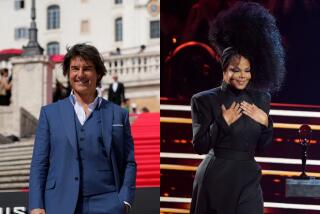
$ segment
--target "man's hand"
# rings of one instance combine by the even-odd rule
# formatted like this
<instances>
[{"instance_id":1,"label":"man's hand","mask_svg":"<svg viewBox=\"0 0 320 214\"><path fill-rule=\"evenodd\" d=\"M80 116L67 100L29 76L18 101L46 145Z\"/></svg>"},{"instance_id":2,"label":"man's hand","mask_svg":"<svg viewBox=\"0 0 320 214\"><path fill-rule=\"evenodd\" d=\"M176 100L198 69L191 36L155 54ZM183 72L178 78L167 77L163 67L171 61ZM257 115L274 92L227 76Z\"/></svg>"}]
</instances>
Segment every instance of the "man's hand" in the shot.
<instances>
[{"instance_id":1,"label":"man's hand","mask_svg":"<svg viewBox=\"0 0 320 214\"><path fill-rule=\"evenodd\" d=\"M253 104L249 104L248 102L244 101L242 102L241 103L241 109L243 109L243 113L245 114L257 122L267 127L268 127L268 115L262 110L255 105Z\"/></svg>"},{"instance_id":2,"label":"man's hand","mask_svg":"<svg viewBox=\"0 0 320 214\"><path fill-rule=\"evenodd\" d=\"M45 210L43 209L35 209L31 210L31 213L29 214L45 214Z\"/></svg>"},{"instance_id":3,"label":"man's hand","mask_svg":"<svg viewBox=\"0 0 320 214\"><path fill-rule=\"evenodd\" d=\"M227 108L223 105L222 106L222 114L225 120L229 126L236 121L242 116L241 110L239 103L233 102L229 109L225 109Z\"/></svg>"}]
</instances>

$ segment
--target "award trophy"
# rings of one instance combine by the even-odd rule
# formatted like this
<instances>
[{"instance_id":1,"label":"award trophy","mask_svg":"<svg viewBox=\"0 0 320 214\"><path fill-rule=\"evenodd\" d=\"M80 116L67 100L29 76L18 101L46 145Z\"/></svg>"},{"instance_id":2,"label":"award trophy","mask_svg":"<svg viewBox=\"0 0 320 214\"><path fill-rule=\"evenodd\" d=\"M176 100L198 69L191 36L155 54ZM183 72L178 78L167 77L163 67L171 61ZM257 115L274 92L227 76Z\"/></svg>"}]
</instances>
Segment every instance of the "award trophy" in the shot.
<instances>
[{"instance_id":1,"label":"award trophy","mask_svg":"<svg viewBox=\"0 0 320 214\"><path fill-rule=\"evenodd\" d=\"M312 131L310 126L305 124L299 128L299 134L300 142L302 149L302 155L301 159L302 161L301 174L298 176L294 176L291 178L287 178L286 181L286 197L320 197L320 180L315 178L316 177L311 177L307 176L306 171L307 154L309 142L310 142Z\"/></svg>"},{"instance_id":2,"label":"award trophy","mask_svg":"<svg viewBox=\"0 0 320 214\"><path fill-rule=\"evenodd\" d=\"M301 125L301 128L300 126L299 131L300 143L302 147L302 158L301 156L302 163L302 167L300 177L305 179L310 178L306 175L305 171L307 158L307 153L308 147L310 140L312 132L311 128L309 125L303 124L305 125Z\"/></svg>"}]
</instances>

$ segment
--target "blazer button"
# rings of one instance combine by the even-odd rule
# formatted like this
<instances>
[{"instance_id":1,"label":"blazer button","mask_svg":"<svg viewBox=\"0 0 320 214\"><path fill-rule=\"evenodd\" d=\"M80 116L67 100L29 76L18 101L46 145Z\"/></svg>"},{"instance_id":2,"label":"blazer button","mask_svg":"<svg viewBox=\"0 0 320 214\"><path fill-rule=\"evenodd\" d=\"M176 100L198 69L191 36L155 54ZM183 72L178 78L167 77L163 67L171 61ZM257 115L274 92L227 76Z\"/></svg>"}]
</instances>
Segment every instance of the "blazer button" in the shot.
<instances>
[{"instance_id":1,"label":"blazer button","mask_svg":"<svg viewBox=\"0 0 320 214\"><path fill-rule=\"evenodd\" d=\"M75 177L75 180L78 181L80 179L77 177Z\"/></svg>"}]
</instances>

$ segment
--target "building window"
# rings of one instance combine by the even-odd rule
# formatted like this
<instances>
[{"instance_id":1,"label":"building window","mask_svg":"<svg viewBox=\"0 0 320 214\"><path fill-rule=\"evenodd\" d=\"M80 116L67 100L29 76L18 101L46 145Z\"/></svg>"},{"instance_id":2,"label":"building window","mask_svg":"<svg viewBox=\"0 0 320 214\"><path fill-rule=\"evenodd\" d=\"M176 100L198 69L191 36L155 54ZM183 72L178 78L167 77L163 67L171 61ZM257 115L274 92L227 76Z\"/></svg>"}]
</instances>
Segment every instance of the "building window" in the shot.
<instances>
[{"instance_id":1,"label":"building window","mask_svg":"<svg viewBox=\"0 0 320 214\"><path fill-rule=\"evenodd\" d=\"M82 20L81 23L81 29L80 30L81 34L85 34L90 32L90 27L89 20Z\"/></svg>"},{"instance_id":2,"label":"building window","mask_svg":"<svg viewBox=\"0 0 320 214\"><path fill-rule=\"evenodd\" d=\"M17 10L24 9L25 5L25 1L23 0L15 0L14 3L15 10Z\"/></svg>"},{"instance_id":3,"label":"building window","mask_svg":"<svg viewBox=\"0 0 320 214\"><path fill-rule=\"evenodd\" d=\"M53 6L49 6L47 10L47 29L56 29L60 28L60 10L59 6L55 5L51 5Z\"/></svg>"},{"instance_id":4,"label":"building window","mask_svg":"<svg viewBox=\"0 0 320 214\"><path fill-rule=\"evenodd\" d=\"M22 28L15 28L15 40L21 39L25 39L28 38L29 33L28 28L24 27L20 27Z\"/></svg>"},{"instance_id":5,"label":"building window","mask_svg":"<svg viewBox=\"0 0 320 214\"><path fill-rule=\"evenodd\" d=\"M158 20L156 21L150 21L150 38L160 38L160 21Z\"/></svg>"},{"instance_id":6,"label":"building window","mask_svg":"<svg viewBox=\"0 0 320 214\"><path fill-rule=\"evenodd\" d=\"M115 4L122 4L122 0L115 0Z\"/></svg>"},{"instance_id":7,"label":"building window","mask_svg":"<svg viewBox=\"0 0 320 214\"><path fill-rule=\"evenodd\" d=\"M57 42L49 42L47 45L47 55L55 55L60 53L59 50L59 43Z\"/></svg>"},{"instance_id":8,"label":"building window","mask_svg":"<svg viewBox=\"0 0 320 214\"><path fill-rule=\"evenodd\" d=\"M121 41L123 40L122 19L123 18L117 18L115 21L115 41Z\"/></svg>"}]
</instances>

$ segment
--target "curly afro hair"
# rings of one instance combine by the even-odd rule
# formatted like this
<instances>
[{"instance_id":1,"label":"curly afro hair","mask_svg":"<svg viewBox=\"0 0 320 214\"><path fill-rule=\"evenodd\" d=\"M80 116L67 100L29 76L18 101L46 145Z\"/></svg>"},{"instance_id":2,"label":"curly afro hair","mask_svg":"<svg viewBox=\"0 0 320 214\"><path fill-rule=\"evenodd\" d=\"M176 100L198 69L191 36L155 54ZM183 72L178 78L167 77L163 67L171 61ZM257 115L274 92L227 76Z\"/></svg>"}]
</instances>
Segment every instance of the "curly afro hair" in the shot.
<instances>
[{"instance_id":1,"label":"curly afro hair","mask_svg":"<svg viewBox=\"0 0 320 214\"><path fill-rule=\"evenodd\" d=\"M281 42L281 37L274 18L264 7L257 3L249 2L237 2L229 9L220 13L215 20L210 23L209 40L217 52L221 55L226 48L231 47L237 51L235 53L243 56L249 60L251 64L251 70L252 78L249 87L258 90L273 92L279 90L284 79L286 69L285 71L284 51Z\"/></svg>"}]
</instances>

